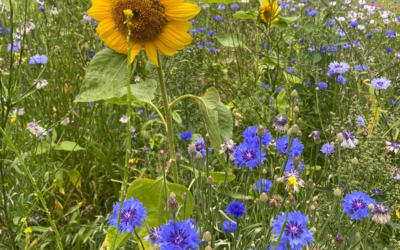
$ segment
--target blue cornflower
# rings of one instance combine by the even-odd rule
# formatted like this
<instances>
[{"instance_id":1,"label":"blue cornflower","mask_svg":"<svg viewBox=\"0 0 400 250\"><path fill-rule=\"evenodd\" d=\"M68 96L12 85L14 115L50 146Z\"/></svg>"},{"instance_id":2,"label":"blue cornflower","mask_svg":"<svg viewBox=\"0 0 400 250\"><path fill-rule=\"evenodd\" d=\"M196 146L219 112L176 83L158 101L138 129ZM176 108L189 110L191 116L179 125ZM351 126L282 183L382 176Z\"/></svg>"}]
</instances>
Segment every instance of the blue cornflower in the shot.
<instances>
[{"instance_id":1,"label":"blue cornflower","mask_svg":"<svg viewBox=\"0 0 400 250\"><path fill-rule=\"evenodd\" d=\"M348 64L344 62L338 62L334 61L329 64L329 69L328 74L334 75L332 74L337 74L341 75L346 73L350 68L349 64Z\"/></svg>"},{"instance_id":2,"label":"blue cornflower","mask_svg":"<svg viewBox=\"0 0 400 250\"><path fill-rule=\"evenodd\" d=\"M262 88L263 87L268 89L269 87L270 86L266 84L262 84Z\"/></svg>"},{"instance_id":3,"label":"blue cornflower","mask_svg":"<svg viewBox=\"0 0 400 250\"><path fill-rule=\"evenodd\" d=\"M380 189L372 189L372 191L371 192L375 195L381 195L382 193Z\"/></svg>"},{"instance_id":4,"label":"blue cornflower","mask_svg":"<svg viewBox=\"0 0 400 250\"><path fill-rule=\"evenodd\" d=\"M328 20L328 21L326 25L328 26L326 27L332 27L334 25L335 21L335 19L332 19Z\"/></svg>"},{"instance_id":5,"label":"blue cornflower","mask_svg":"<svg viewBox=\"0 0 400 250\"><path fill-rule=\"evenodd\" d=\"M236 231L237 227L237 223L234 219L232 223L230 220L225 220L222 225L221 230L226 233L231 233Z\"/></svg>"},{"instance_id":6,"label":"blue cornflower","mask_svg":"<svg viewBox=\"0 0 400 250\"><path fill-rule=\"evenodd\" d=\"M223 20L223 17L218 15L214 17L214 20L219 21Z\"/></svg>"},{"instance_id":7,"label":"blue cornflower","mask_svg":"<svg viewBox=\"0 0 400 250\"><path fill-rule=\"evenodd\" d=\"M318 88L323 89L327 89L328 88L328 84L325 82L319 82L317 85Z\"/></svg>"},{"instance_id":8,"label":"blue cornflower","mask_svg":"<svg viewBox=\"0 0 400 250\"><path fill-rule=\"evenodd\" d=\"M235 3L236 4L231 5L231 9L232 9L236 11L238 8L239 10L239 5Z\"/></svg>"},{"instance_id":9,"label":"blue cornflower","mask_svg":"<svg viewBox=\"0 0 400 250\"><path fill-rule=\"evenodd\" d=\"M278 87L277 90L278 95L281 91L281 90L285 89L282 87Z\"/></svg>"},{"instance_id":10,"label":"blue cornflower","mask_svg":"<svg viewBox=\"0 0 400 250\"><path fill-rule=\"evenodd\" d=\"M205 46L201 45L196 46L199 48L197 49L201 49L200 50L205 48L203 47Z\"/></svg>"},{"instance_id":11,"label":"blue cornflower","mask_svg":"<svg viewBox=\"0 0 400 250\"><path fill-rule=\"evenodd\" d=\"M369 212L368 205L371 204L375 205L376 204L375 200L371 199L370 196L360 191L354 191L349 194L347 194L343 200L344 201L342 205L343 207L343 212L348 213L346 214L352 218L350 219L361 220L369 216Z\"/></svg>"},{"instance_id":12,"label":"blue cornflower","mask_svg":"<svg viewBox=\"0 0 400 250\"><path fill-rule=\"evenodd\" d=\"M137 199L130 198L129 200L125 199L122 205L120 220L118 231L124 233L128 232L133 233L136 227L141 227L142 223L146 218L147 213L146 209L141 202ZM120 204L118 201L113 207L113 215L110 216L109 221L109 225L116 227L117 223L120 206Z\"/></svg>"},{"instance_id":13,"label":"blue cornflower","mask_svg":"<svg viewBox=\"0 0 400 250\"><path fill-rule=\"evenodd\" d=\"M298 40L298 43L302 43L306 41L304 38L302 38Z\"/></svg>"},{"instance_id":14,"label":"blue cornflower","mask_svg":"<svg viewBox=\"0 0 400 250\"><path fill-rule=\"evenodd\" d=\"M233 156L235 158L234 162L239 168L240 169L244 166L248 167L252 171L253 167L257 168L260 160L260 156L259 147L257 144L253 143L250 144L246 143L242 143L238 146L237 146ZM264 150L262 150L261 155L261 161L262 159L261 166L263 163L266 159Z\"/></svg>"},{"instance_id":15,"label":"blue cornflower","mask_svg":"<svg viewBox=\"0 0 400 250\"><path fill-rule=\"evenodd\" d=\"M354 21L350 23L351 28L352 27L356 27L358 24L358 22L356 21Z\"/></svg>"},{"instance_id":16,"label":"blue cornflower","mask_svg":"<svg viewBox=\"0 0 400 250\"><path fill-rule=\"evenodd\" d=\"M8 43L7 51L10 52L12 48L13 53L14 52L19 52L19 51L21 48L21 44L20 42L17 42L13 43L13 45L9 44Z\"/></svg>"},{"instance_id":17,"label":"blue cornflower","mask_svg":"<svg viewBox=\"0 0 400 250\"><path fill-rule=\"evenodd\" d=\"M364 116L358 115L356 119L359 123L358 122L357 126L364 126L365 124L365 118L363 117Z\"/></svg>"},{"instance_id":18,"label":"blue cornflower","mask_svg":"<svg viewBox=\"0 0 400 250\"><path fill-rule=\"evenodd\" d=\"M300 174L304 169L305 165L301 162L299 164L300 170L293 165L293 159L289 159L287 163L285 168L285 172L290 172L294 170L297 170Z\"/></svg>"},{"instance_id":19,"label":"blue cornflower","mask_svg":"<svg viewBox=\"0 0 400 250\"><path fill-rule=\"evenodd\" d=\"M225 10L225 5L223 4L219 4L218 8L216 9L221 10Z\"/></svg>"},{"instance_id":20,"label":"blue cornflower","mask_svg":"<svg viewBox=\"0 0 400 250\"><path fill-rule=\"evenodd\" d=\"M199 151L203 157L206 157L206 148L204 144L204 139L202 137L198 137L196 141L194 143L195 149L196 147L196 152L194 152L193 156L197 156L196 155ZM189 152L190 143L188 146L188 151L191 156L190 150ZM211 149L213 148L209 148L209 151L213 150Z\"/></svg>"},{"instance_id":21,"label":"blue cornflower","mask_svg":"<svg viewBox=\"0 0 400 250\"><path fill-rule=\"evenodd\" d=\"M211 46L212 44L212 42L208 41L204 44L206 44L206 46Z\"/></svg>"},{"instance_id":22,"label":"blue cornflower","mask_svg":"<svg viewBox=\"0 0 400 250\"><path fill-rule=\"evenodd\" d=\"M340 74L337 78L337 82L343 84L347 82L346 78L345 78L341 75Z\"/></svg>"},{"instance_id":23,"label":"blue cornflower","mask_svg":"<svg viewBox=\"0 0 400 250\"><path fill-rule=\"evenodd\" d=\"M281 232L284 225L285 225L281 240L281 244L286 245L289 243L291 249L302 249L314 240L313 234L314 233L307 229L308 216L303 215L299 210L295 212L290 212L286 221L286 216L286 212L282 212L282 215L278 215L277 219L273 221L272 228L273 226L272 232L275 232L275 237L279 237ZM286 226L285 224L285 220L286 222Z\"/></svg>"},{"instance_id":24,"label":"blue cornflower","mask_svg":"<svg viewBox=\"0 0 400 250\"><path fill-rule=\"evenodd\" d=\"M355 70L359 71L363 71L367 70L367 69L366 65L362 64L363 65L357 65L353 68L355 68Z\"/></svg>"},{"instance_id":25,"label":"blue cornflower","mask_svg":"<svg viewBox=\"0 0 400 250\"><path fill-rule=\"evenodd\" d=\"M37 55L30 57L29 65L30 63L30 65L39 64L46 64L46 63L48 59L46 55L41 55L37 54Z\"/></svg>"},{"instance_id":26,"label":"blue cornflower","mask_svg":"<svg viewBox=\"0 0 400 250\"><path fill-rule=\"evenodd\" d=\"M392 51L392 49L391 48L387 48L386 50L388 53Z\"/></svg>"},{"instance_id":27,"label":"blue cornflower","mask_svg":"<svg viewBox=\"0 0 400 250\"><path fill-rule=\"evenodd\" d=\"M371 34L367 34L366 36L367 38L371 38L375 35Z\"/></svg>"},{"instance_id":28,"label":"blue cornflower","mask_svg":"<svg viewBox=\"0 0 400 250\"><path fill-rule=\"evenodd\" d=\"M192 133L189 131L185 131L181 133L180 136L181 139L187 141L191 139L192 137Z\"/></svg>"},{"instance_id":29,"label":"blue cornflower","mask_svg":"<svg viewBox=\"0 0 400 250\"><path fill-rule=\"evenodd\" d=\"M391 81L389 80L385 77L380 77L382 78L376 78L371 81L371 85L375 88L381 90L387 89L391 84Z\"/></svg>"},{"instance_id":30,"label":"blue cornflower","mask_svg":"<svg viewBox=\"0 0 400 250\"><path fill-rule=\"evenodd\" d=\"M217 49L214 47L213 47L209 49L210 52L217 53L219 52L218 49Z\"/></svg>"},{"instance_id":31,"label":"blue cornflower","mask_svg":"<svg viewBox=\"0 0 400 250\"><path fill-rule=\"evenodd\" d=\"M270 180L266 179L262 179L257 181L256 185L254 185L254 188L255 190L260 192L260 193L264 192L268 194L270 193L270 189L272 185L272 182Z\"/></svg>"},{"instance_id":32,"label":"blue cornflower","mask_svg":"<svg viewBox=\"0 0 400 250\"><path fill-rule=\"evenodd\" d=\"M209 32L208 30L208 35L210 35L210 36L214 34L215 32L211 30Z\"/></svg>"},{"instance_id":33,"label":"blue cornflower","mask_svg":"<svg viewBox=\"0 0 400 250\"><path fill-rule=\"evenodd\" d=\"M286 72L290 74L296 73L294 72L296 71L292 68L288 69Z\"/></svg>"},{"instance_id":34,"label":"blue cornflower","mask_svg":"<svg viewBox=\"0 0 400 250\"><path fill-rule=\"evenodd\" d=\"M396 33L392 30L387 30L385 33L388 37L393 38L397 37L396 36Z\"/></svg>"},{"instance_id":35,"label":"blue cornflower","mask_svg":"<svg viewBox=\"0 0 400 250\"><path fill-rule=\"evenodd\" d=\"M259 137L257 134L257 126L253 126L246 129L243 134L244 140L245 143L249 144L256 143L257 146L259 146ZM265 129L265 132L263 136L262 137L261 141L264 146L268 147L272 141L272 137L270 134L268 129Z\"/></svg>"},{"instance_id":36,"label":"blue cornflower","mask_svg":"<svg viewBox=\"0 0 400 250\"><path fill-rule=\"evenodd\" d=\"M153 247L156 242L157 244L157 242L160 237L159 232L160 234L161 228L159 227L154 227L156 228L151 228L148 236L144 237L144 240L150 243L150 247Z\"/></svg>"},{"instance_id":37,"label":"blue cornflower","mask_svg":"<svg viewBox=\"0 0 400 250\"><path fill-rule=\"evenodd\" d=\"M197 30L196 29L192 29L190 32L193 34L196 34L197 32Z\"/></svg>"},{"instance_id":38,"label":"blue cornflower","mask_svg":"<svg viewBox=\"0 0 400 250\"><path fill-rule=\"evenodd\" d=\"M398 101L398 100L392 98L391 101L391 102L393 106L397 106L399 102Z\"/></svg>"},{"instance_id":39,"label":"blue cornflower","mask_svg":"<svg viewBox=\"0 0 400 250\"><path fill-rule=\"evenodd\" d=\"M207 29L203 27L202 27L198 29L199 32L203 32Z\"/></svg>"},{"instance_id":40,"label":"blue cornflower","mask_svg":"<svg viewBox=\"0 0 400 250\"><path fill-rule=\"evenodd\" d=\"M308 15L312 17L315 17L318 13L319 12L315 10L313 11L308 12Z\"/></svg>"},{"instance_id":41,"label":"blue cornflower","mask_svg":"<svg viewBox=\"0 0 400 250\"><path fill-rule=\"evenodd\" d=\"M196 232L196 227L188 220L184 220L181 222L175 222L170 219L169 224L165 224L161 226L161 230L159 233L160 237L157 242L160 246L160 250L164 250L179 249L184 250L193 249L199 249L199 245L197 245L201 242L198 238L200 233Z\"/></svg>"},{"instance_id":42,"label":"blue cornflower","mask_svg":"<svg viewBox=\"0 0 400 250\"><path fill-rule=\"evenodd\" d=\"M197 24L197 21L193 20L190 20L190 23L194 25L195 24Z\"/></svg>"},{"instance_id":43,"label":"blue cornflower","mask_svg":"<svg viewBox=\"0 0 400 250\"><path fill-rule=\"evenodd\" d=\"M289 142L289 137L287 136L285 136L277 140L276 144L276 148L279 152L280 155L286 155L288 150ZM298 139L299 138L294 138L294 139L291 146L289 154L289 157L296 156L300 156L304 148L304 147Z\"/></svg>"},{"instance_id":44,"label":"blue cornflower","mask_svg":"<svg viewBox=\"0 0 400 250\"><path fill-rule=\"evenodd\" d=\"M329 143L326 143L322 146L321 151L322 152L326 155L324 156L328 156L334 153L335 151L334 152L334 147L333 145Z\"/></svg>"},{"instance_id":45,"label":"blue cornflower","mask_svg":"<svg viewBox=\"0 0 400 250\"><path fill-rule=\"evenodd\" d=\"M358 143L358 141L355 137L354 133L353 132L349 130L346 130L341 133L337 134L340 136L343 136L343 142L341 144L342 147L347 148L355 148Z\"/></svg>"},{"instance_id":46,"label":"blue cornflower","mask_svg":"<svg viewBox=\"0 0 400 250\"><path fill-rule=\"evenodd\" d=\"M38 9L43 12L45 10L44 6L40 6Z\"/></svg>"},{"instance_id":47,"label":"blue cornflower","mask_svg":"<svg viewBox=\"0 0 400 250\"><path fill-rule=\"evenodd\" d=\"M243 202L236 201L232 201L227 207L228 208L224 211L229 215L232 215L238 218L239 218L245 215L246 214L245 205Z\"/></svg>"}]
</instances>

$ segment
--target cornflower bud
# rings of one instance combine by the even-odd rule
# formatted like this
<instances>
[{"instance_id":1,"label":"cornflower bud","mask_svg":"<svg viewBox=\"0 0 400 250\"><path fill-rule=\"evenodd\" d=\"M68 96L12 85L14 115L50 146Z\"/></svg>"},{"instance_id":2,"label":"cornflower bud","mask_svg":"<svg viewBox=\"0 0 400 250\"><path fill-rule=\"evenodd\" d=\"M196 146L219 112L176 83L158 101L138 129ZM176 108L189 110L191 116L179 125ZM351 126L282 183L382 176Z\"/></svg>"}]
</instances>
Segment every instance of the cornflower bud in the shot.
<instances>
[{"instance_id":1,"label":"cornflower bud","mask_svg":"<svg viewBox=\"0 0 400 250\"><path fill-rule=\"evenodd\" d=\"M256 132L258 136L262 137L263 135L264 137L265 132L265 128L263 126L259 126L257 129L257 132Z\"/></svg>"}]
</instances>

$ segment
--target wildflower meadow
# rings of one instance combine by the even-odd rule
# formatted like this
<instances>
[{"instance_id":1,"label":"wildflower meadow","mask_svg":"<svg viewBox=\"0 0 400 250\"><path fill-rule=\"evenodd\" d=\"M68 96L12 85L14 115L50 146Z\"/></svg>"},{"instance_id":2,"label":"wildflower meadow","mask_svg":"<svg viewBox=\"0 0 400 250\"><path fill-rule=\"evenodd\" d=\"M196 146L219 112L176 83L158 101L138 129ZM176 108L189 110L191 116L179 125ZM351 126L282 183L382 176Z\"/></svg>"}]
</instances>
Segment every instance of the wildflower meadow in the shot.
<instances>
[{"instance_id":1,"label":"wildflower meadow","mask_svg":"<svg viewBox=\"0 0 400 250\"><path fill-rule=\"evenodd\" d=\"M200 0L0 0L0 249L187 250L400 250L400 2L389 0Z\"/></svg>"}]
</instances>

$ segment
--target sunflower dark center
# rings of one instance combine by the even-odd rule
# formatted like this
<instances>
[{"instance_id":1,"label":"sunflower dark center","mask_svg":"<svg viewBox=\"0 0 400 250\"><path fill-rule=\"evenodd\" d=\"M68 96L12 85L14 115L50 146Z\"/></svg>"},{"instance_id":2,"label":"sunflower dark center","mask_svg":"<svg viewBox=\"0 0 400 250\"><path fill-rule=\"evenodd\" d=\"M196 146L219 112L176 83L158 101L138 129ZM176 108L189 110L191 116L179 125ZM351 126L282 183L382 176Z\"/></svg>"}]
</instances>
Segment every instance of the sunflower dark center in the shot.
<instances>
[{"instance_id":1,"label":"sunflower dark center","mask_svg":"<svg viewBox=\"0 0 400 250\"><path fill-rule=\"evenodd\" d=\"M302 225L295 221L289 221L286 226L284 231L286 236L288 236L292 238L292 239L296 238L300 238L303 231Z\"/></svg>"},{"instance_id":2,"label":"sunflower dark center","mask_svg":"<svg viewBox=\"0 0 400 250\"><path fill-rule=\"evenodd\" d=\"M167 23L166 16L164 12L164 7L156 0L110 0L110 6L113 20L115 21L116 26L122 33L127 34L127 27L126 18L124 14L124 10L130 9L134 15L130 22L130 37L133 41L138 42L145 42L154 39L159 36Z\"/></svg>"}]
</instances>

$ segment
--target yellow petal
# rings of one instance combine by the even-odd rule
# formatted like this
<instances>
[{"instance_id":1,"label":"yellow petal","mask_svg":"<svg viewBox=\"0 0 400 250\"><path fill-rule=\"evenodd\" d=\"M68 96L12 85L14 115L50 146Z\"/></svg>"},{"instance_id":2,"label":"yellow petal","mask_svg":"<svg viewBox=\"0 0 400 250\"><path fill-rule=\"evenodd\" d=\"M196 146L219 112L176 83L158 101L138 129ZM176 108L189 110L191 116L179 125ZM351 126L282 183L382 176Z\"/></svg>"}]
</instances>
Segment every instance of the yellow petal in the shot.
<instances>
[{"instance_id":1,"label":"yellow petal","mask_svg":"<svg viewBox=\"0 0 400 250\"><path fill-rule=\"evenodd\" d=\"M184 2L184 0L160 0L160 4L166 8L171 6L175 6Z\"/></svg>"},{"instance_id":2,"label":"yellow petal","mask_svg":"<svg viewBox=\"0 0 400 250\"><path fill-rule=\"evenodd\" d=\"M160 36L165 44L175 48L176 49L181 49L185 48L182 46L190 44L192 40L192 38L187 32L187 31L190 27L190 22L169 22L165 27Z\"/></svg>"},{"instance_id":3,"label":"yellow petal","mask_svg":"<svg viewBox=\"0 0 400 250\"><path fill-rule=\"evenodd\" d=\"M131 42L131 61L130 59L131 63L132 63L135 58L140 51L141 51L142 45L141 43Z\"/></svg>"},{"instance_id":4,"label":"yellow petal","mask_svg":"<svg viewBox=\"0 0 400 250\"><path fill-rule=\"evenodd\" d=\"M100 22L97 28L97 33L98 33L101 40L108 37L109 36L115 31L115 22L110 18L106 19L105 19Z\"/></svg>"},{"instance_id":5,"label":"yellow petal","mask_svg":"<svg viewBox=\"0 0 400 250\"><path fill-rule=\"evenodd\" d=\"M144 45L147 56L157 67L159 66L158 64L157 49L154 43L152 42L145 42Z\"/></svg>"},{"instance_id":6,"label":"yellow petal","mask_svg":"<svg viewBox=\"0 0 400 250\"><path fill-rule=\"evenodd\" d=\"M92 8L88 10L88 14L93 18L98 21L102 21L102 20L107 18L111 18L110 1L108 0L98 0L94 1L94 0L91 2L93 3Z\"/></svg>"},{"instance_id":7,"label":"yellow petal","mask_svg":"<svg viewBox=\"0 0 400 250\"><path fill-rule=\"evenodd\" d=\"M193 4L189 3L184 3L174 6L169 6L165 8L165 12L167 20L184 21L186 21L196 16L201 10L201 8Z\"/></svg>"},{"instance_id":8,"label":"yellow petal","mask_svg":"<svg viewBox=\"0 0 400 250\"><path fill-rule=\"evenodd\" d=\"M176 49L175 49L171 47L166 45L163 41L161 36L154 41L154 42L158 50L159 51L164 55L168 56L172 56L177 53Z\"/></svg>"}]
</instances>

